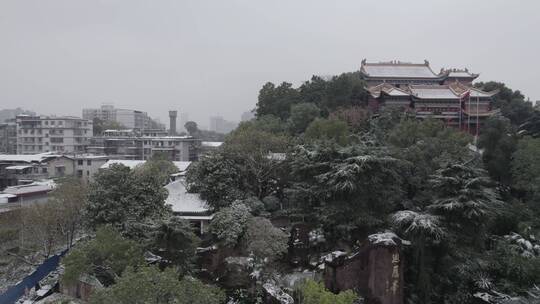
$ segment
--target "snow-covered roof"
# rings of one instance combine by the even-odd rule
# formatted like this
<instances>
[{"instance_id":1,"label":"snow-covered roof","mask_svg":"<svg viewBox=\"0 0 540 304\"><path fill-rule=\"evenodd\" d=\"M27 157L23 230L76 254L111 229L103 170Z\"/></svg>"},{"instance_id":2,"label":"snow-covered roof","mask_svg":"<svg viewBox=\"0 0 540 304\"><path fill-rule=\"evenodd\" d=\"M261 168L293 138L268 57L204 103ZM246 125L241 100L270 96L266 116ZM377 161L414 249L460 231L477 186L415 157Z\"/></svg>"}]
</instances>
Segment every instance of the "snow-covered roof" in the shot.
<instances>
[{"instance_id":1,"label":"snow-covered roof","mask_svg":"<svg viewBox=\"0 0 540 304\"><path fill-rule=\"evenodd\" d=\"M56 155L49 152L48 153L34 154L23 155L19 154L0 154L0 162L25 162L29 163L34 162L41 162L47 159L48 158L60 157L62 155Z\"/></svg>"},{"instance_id":2,"label":"snow-covered roof","mask_svg":"<svg viewBox=\"0 0 540 304\"><path fill-rule=\"evenodd\" d=\"M454 91L447 86L443 85L439 85L427 86L428 85L416 86L412 85L410 88L412 94L419 98L426 99L455 99L459 97Z\"/></svg>"},{"instance_id":3,"label":"snow-covered roof","mask_svg":"<svg viewBox=\"0 0 540 304\"><path fill-rule=\"evenodd\" d=\"M4 169L11 170L20 170L28 168L30 168L33 166L29 165L17 165L13 166L9 166Z\"/></svg>"},{"instance_id":4,"label":"snow-covered roof","mask_svg":"<svg viewBox=\"0 0 540 304\"><path fill-rule=\"evenodd\" d=\"M133 169L140 165L142 165L147 161L143 160L109 160L99 168L103 169L107 169L114 164L120 164L130 168L131 169ZM174 161L173 164L177 167L180 172L186 171L189 166L192 163L189 161Z\"/></svg>"},{"instance_id":5,"label":"snow-covered roof","mask_svg":"<svg viewBox=\"0 0 540 304\"><path fill-rule=\"evenodd\" d=\"M177 167L180 172L186 171L187 169L191 164L191 162L189 161L174 161L173 164Z\"/></svg>"},{"instance_id":6,"label":"snow-covered roof","mask_svg":"<svg viewBox=\"0 0 540 304\"><path fill-rule=\"evenodd\" d=\"M173 212L178 213L204 213L209 211L209 207L206 201L200 198L199 194L186 192L185 180L179 179L165 186L169 193L165 203L171 206Z\"/></svg>"},{"instance_id":7,"label":"snow-covered roof","mask_svg":"<svg viewBox=\"0 0 540 304\"><path fill-rule=\"evenodd\" d=\"M427 62L423 64L419 64L400 62L391 62L369 63L363 61L361 68L361 72L365 75L369 77L392 78L427 78L436 79L440 77L440 76L434 73Z\"/></svg>"},{"instance_id":8,"label":"snow-covered roof","mask_svg":"<svg viewBox=\"0 0 540 304\"><path fill-rule=\"evenodd\" d=\"M145 163L145 161L143 160L110 160L108 161L99 168L104 169L105 169L110 167L115 164L120 164L130 168L130 169L134 169L136 167Z\"/></svg>"},{"instance_id":9,"label":"snow-covered roof","mask_svg":"<svg viewBox=\"0 0 540 304\"><path fill-rule=\"evenodd\" d=\"M201 144L201 146L206 147L219 147L224 143L222 142L205 141L204 141Z\"/></svg>"},{"instance_id":10,"label":"snow-covered roof","mask_svg":"<svg viewBox=\"0 0 540 304\"><path fill-rule=\"evenodd\" d=\"M54 188L49 185L44 184L32 183L34 184L6 187L8 188L4 189L3 193L17 195L17 196L39 192L48 192L52 190Z\"/></svg>"}]
</instances>

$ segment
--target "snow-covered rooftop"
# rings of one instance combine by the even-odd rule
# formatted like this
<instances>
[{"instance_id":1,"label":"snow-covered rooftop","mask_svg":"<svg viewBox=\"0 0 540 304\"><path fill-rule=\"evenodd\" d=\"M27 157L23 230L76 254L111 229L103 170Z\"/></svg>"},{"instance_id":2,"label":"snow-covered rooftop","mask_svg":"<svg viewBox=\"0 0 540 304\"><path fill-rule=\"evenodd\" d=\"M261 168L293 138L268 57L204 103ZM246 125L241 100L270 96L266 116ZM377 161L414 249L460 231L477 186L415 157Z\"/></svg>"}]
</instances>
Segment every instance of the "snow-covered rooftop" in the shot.
<instances>
[{"instance_id":1,"label":"snow-covered rooftop","mask_svg":"<svg viewBox=\"0 0 540 304\"><path fill-rule=\"evenodd\" d=\"M132 169L136 168L136 167L145 163L147 161L143 160L109 160L99 168L104 169L108 168L114 164L121 164ZM189 161L174 161L173 164L177 167L180 172L186 171L189 166L192 163Z\"/></svg>"},{"instance_id":2,"label":"snow-covered rooftop","mask_svg":"<svg viewBox=\"0 0 540 304\"><path fill-rule=\"evenodd\" d=\"M418 64L398 62L367 63L363 62L361 69L362 72L370 77L397 78L439 78L439 75L436 75L431 69L428 64Z\"/></svg>"},{"instance_id":3,"label":"snow-covered rooftop","mask_svg":"<svg viewBox=\"0 0 540 304\"><path fill-rule=\"evenodd\" d=\"M49 152L48 153L34 154L23 155L17 154L0 154L0 162L25 162L29 163L34 162L41 162L47 159L48 158L60 157L60 155L56 155Z\"/></svg>"},{"instance_id":4,"label":"snow-covered rooftop","mask_svg":"<svg viewBox=\"0 0 540 304\"><path fill-rule=\"evenodd\" d=\"M454 99L459 98L457 94L447 86L441 85L435 86L410 86L411 92L416 96L420 98L427 99Z\"/></svg>"},{"instance_id":5,"label":"snow-covered rooftop","mask_svg":"<svg viewBox=\"0 0 540 304\"><path fill-rule=\"evenodd\" d=\"M33 193L42 192L47 192L52 191L54 187L51 185L44 183L32 183L34 184L25 185L13 186L5 188L3 192L4 194L21 195L29 194Z\"/></svg>"},{"instance_id":6,"label":"snow-covered rooftop","mask_svg":"<svg viewBox=\"0 0 540 304\"><path fill-rule=\"evenodd\" d=\"M179 179L165 186L169 193L165 203L171 206L173 212L178 213L206 213L209 209L207 202L200 198L199 194L193 193L188 193L186 189L185 182L183 179Z\"/></svg>"},{"instance_id":7,"label":"snow-covered rooftop","mask_svg":"<svg viewBox=\"0 0 540 304\"><path fill-rule=\"evenodd\" d=\"M204 141L200 144L204 147L219 147L224 143L222 142L216 142L208 141Z\"/></svg>"},{"instance_id":8,"label":"snow-covered rooftop","mask_svg":"<svg viewBox=\"0 0 540 304\"><path fill-rule=\"evenodd\" d=\"M9 166L4 169L9 170L20 170L28 168L30 168L33 166L29 165L15 165L13 166Z\"/></svg>"},{"instance_id":9,"label":"snow-covered rooftop","mask_svg":"<svg viewBox=\"0 0 540 304\"><path fill-rule=\"evenodd\" d=\"M369 242L375 245L391 246L395 246L399 245L395 242L398 240L401 240L395 233L386 231L388 232L384 232L373 234L368 236Z\"/></svg>"}]
</instances>

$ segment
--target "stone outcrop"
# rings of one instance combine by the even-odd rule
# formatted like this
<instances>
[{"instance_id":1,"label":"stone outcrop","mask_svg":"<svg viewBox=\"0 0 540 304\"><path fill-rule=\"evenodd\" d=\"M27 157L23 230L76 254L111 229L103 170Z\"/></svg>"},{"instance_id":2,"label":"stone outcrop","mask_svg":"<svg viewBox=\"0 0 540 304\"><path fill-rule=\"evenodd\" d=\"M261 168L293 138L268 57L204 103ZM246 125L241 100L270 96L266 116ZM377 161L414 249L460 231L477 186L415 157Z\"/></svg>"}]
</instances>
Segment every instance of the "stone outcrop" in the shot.
<instances>
[{"instance_id":1,"label":"stone outcrop","mask_svg":"<svg viewBox=\"0 0 540 304\"><path fill-rule=\"evenodd\" d=\"M391 304L403 304L403 267L404 265L401 253L401 247L404 242L392 232L387 232L370 235L365 243L358 251L351 255L338 254L329 256L325 261L324 281L327 288L334 292L352 289L356 291L370 303Z\"/></svg>"}]
</instances>

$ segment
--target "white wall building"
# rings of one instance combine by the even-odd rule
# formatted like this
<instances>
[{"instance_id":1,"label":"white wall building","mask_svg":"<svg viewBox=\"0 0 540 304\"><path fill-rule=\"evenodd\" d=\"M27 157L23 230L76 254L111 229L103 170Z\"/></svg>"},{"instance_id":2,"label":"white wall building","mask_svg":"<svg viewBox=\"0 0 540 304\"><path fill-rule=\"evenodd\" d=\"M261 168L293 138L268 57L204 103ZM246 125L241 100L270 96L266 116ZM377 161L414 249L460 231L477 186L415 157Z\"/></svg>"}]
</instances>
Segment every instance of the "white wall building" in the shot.
<instances>
[{"instance_id":1,"label":"white wall building","mask_svg":"<svg viewBox=\"0 0 540 304\"><path fill-rule=\"evenodd\" d=\"M62 117L36 116L20 115L16 117L17 139L17 154L34 154L47 152L68 153L83 153L88 145L93 134L93 126L92 121L75 117Z\"/></svg>"},{"instance_id":2,"label":"white wall building","mask_svg":"<svg viewBox=\"0 0 540 304\"><path fill-rule=\"evenodd\" d=\"M117 122L123 126L127 128L134 129L146 129L155 127L153 124L151 119L146 112L136 110L128 109L123 109L115 108L114 106L109 104L101 105L101 108L89 108L83 109L82 115L84 119L92 120L96 118L105 121L112 121Z\"/></svg>"}]
</instances>

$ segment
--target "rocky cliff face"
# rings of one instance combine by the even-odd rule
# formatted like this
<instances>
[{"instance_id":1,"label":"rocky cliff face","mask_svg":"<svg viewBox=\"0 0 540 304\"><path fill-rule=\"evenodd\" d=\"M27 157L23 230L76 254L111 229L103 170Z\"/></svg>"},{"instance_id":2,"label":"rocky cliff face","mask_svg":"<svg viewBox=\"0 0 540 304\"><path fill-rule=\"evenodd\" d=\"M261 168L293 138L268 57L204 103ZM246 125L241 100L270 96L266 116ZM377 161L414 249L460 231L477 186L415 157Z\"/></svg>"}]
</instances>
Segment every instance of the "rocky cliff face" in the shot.
<instances>
[{"instance_id":1,"label":"rocky cliff face","mask_svg":"<svg viewBox=\"0 0 540 304\"><path fill-rule=\"evenodd\" d=\"M353 254L349 255L338 255L334 258L326 260L324 275L324 281L327 288L334 292L338 292L342 290L353 289L367 299L367 303L396 304L403 304L403 262L401 252L401 247L405 241L402 240L393 233L389 232L385 232L369 236L363 247Z\"/></svg>"}]
</instances>

